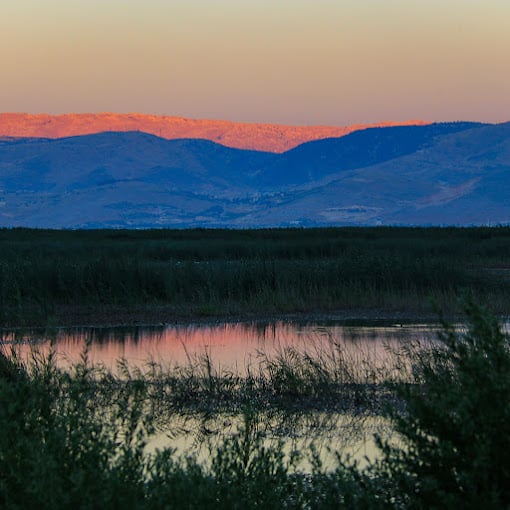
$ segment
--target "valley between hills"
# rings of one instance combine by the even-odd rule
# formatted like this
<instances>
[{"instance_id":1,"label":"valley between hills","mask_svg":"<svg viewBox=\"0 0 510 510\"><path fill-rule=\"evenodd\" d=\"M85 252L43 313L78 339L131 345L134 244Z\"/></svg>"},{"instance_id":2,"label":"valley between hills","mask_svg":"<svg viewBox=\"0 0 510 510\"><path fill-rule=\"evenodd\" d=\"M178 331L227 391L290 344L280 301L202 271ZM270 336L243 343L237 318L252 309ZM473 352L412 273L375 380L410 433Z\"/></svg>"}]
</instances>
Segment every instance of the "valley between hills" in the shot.
<instances>
[{"instance_id":1,"label":"valley between hills","mask_svg":"<svg viewBox=\"0 0 510 510\"><path fill-rule=\"evenodd\" d=\"M497 225L510 223L510 123L492 124L461 122L375 127L322 128L292 127L114 114L51 116L16 114L0 114L0 225L4 227L69 228L238 228L385 225ZM185 138L167 139L171 125L173 135ZM162 137L146 132L159 130ZM91 133L99 128L112 130Z\"/></svg>"},{"instance_id":2,"label":"valley between hills","mask_svg":"<svg viewBox=\"0 0 510 510\"><path fill-rule=\"evenodd\" d=\"M352 132L373 127L387 127L401 125L424 125L429 123L422 121L414 120L399 122L388 121L369 124L356 124L345 126L296 126L261 123L245 123L222 120L193 119L171 116L162 116L133 113L128 114L108 113L90 113L57 115L18 113L0 113L0 136L28 138L60 138L107 132L116 132L139 131L170 140L181 139L206 139L233 148L280 153L291 149L303 143L320 139L344 136Z\"/></svg>"}]
</instances>

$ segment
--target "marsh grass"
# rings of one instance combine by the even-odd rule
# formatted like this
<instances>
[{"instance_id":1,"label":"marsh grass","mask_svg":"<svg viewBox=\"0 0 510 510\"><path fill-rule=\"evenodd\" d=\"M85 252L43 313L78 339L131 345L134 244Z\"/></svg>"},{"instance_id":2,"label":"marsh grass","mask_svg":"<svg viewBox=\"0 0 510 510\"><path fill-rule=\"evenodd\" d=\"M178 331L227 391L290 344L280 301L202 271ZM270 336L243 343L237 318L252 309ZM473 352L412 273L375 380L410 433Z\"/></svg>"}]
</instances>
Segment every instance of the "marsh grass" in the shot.
<instances>
[{"instance_id":1,"label":"marsh grass","mask_svg":"<svg viewBox=\"0 0 510 510\"><path fill-rule=\"evenodd\" d=\"M100 321L106 311L164 306L168 315L211 316L257 313L312 312L359 308L422 311L427 309L428 300L433 299L447 312L465 289L498 312L510 304L507 261L510 254L510 228L496 228L336 228L310 229L235 230L60 231L17 229L0 229L0 318L4 324L43 324L49 319L61 321L81 307L92 307Z\"/></svg>"},{"instance_id":2,"label":"marsh grass","mask_svg":"<svg viewBox=\"0 0 510 510\"><path fill-rule=\"evenodd\" d=\"M173 448L146 449L156 430L159 405L167 405L172 399L155 392L163 387L175 391L175 384L161 377L161 367L148 373L120 362L116 375L102 367L90 364L86 350L78 363L64 370L59 368L54 350L43 355L35 349L29 360L23 360L12 350L0 355L0 424L2 431L0 439L0 503L3 508L255 508L304 508L312 495L310 477L298 469L298 463L303 454L285 447L282 439L275 437L268 443L268 429L260 425L265 421L257 408L246 405L237 410L237 428L231 433L218 435L215 444L209 443L209 460L201 463L192 452L178 455ZM205 363L202 367L188 367L189 373L182 384L197 380L205 393L217 400L220 382L211 382L217 377ZM166 419L183 410L178 398L166 411ZM315 461L313 470L319 472Z\"/></svg>"},{"instance_id":3,"label":"marsh grass","mask_svg":"<svg viewBox=\"0 0 510 510\"><path fill-rule=\"evenodd\" d=\"M291 423L301 415L309 428L320 427L323 416L332 417L321 399L327 393L343 407L343 394L336 389L354 382L352 372L342 370L336 354L314 359L311 354L288 351L261 363L262 382L257 381L260 372L242 377L218 371L210 360L202 359L170 374L157 363L144 370L120 362L117 374L90 363L86 350L78 363L66 369L59 368L54 350L44 354L34 350L29 360L21 359L14 350L0 354L0 504L1 508L307 508L391 508L414 509L437 508L507 508L510 504L509 481L510 401L510 341L494 317L469 301L466 306L468 328L460 331L445 324L435 343L404 349L402 356L404 377L389 376L385 386L391 397L385 401L385 415L397 436L377 439L381 457L362 466L338 452L335 464L326 466L313 442L308 452L300 448L286 448L282 435L268 443L268 413L275 409ZM148 451L149 441L158 428L158 417L195 415L195 419L215 415L223 418L225 408L238 417L236 428L210 445L207 462L202 462L192 453L183 455L165 446ZM356 385L387 377L384 371L354 373ZM270 410L262 410L252 396L260 391L267 395ZM306 455L310 468L302 471L299 461ZM333 428L331 432L333 448L341 442ZM315 413L305 412L311 401ZM239 398L240 391L250 398Z\"/></svg>"},{"instance_id":4,"label":"marsh grass","mask_svg":"<svg viewBox=\"0 0 510 510\"><path fill-rule=\"evenodd\" d=\"M133 383L138 380L145 385L155 413L164 423L166 414L195 416L200 415L206 419L223 414L237 414L247 409L275 418L280 415L283 421L288 415L294 415L291 421L298 429L302 419L320 412L335 415L340 413L362 416L380 414L382 407L392 397L385 384L395 369L391 356L384 356L381 360L376 353L366 349L366 344L348 345L330 339L319 343L311 342L302 347L282 347L271 353L261 351L243 367L234 369L214 362L208 350L201 353L188 353L187 363L166 365L152 361L141 367L131 368L124 361L117 366L115 384Z\"/></svg>"}]
</instances>

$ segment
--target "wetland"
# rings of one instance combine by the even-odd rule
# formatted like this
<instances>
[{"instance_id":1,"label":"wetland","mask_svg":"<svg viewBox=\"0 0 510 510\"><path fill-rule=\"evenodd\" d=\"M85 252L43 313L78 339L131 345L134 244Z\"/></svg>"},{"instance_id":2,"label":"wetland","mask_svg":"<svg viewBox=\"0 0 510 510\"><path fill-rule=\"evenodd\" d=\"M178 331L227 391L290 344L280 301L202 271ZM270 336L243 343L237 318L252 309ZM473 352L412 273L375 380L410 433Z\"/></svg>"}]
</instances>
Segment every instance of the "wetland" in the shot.
<instances>
[{"instance_id":1,"label":"wetland","mask_svg":"<svg viewBox=\"0 0 510 510\"><path fill-rule=\"evenodd\" d=\"M259 508L325 508L416 508L419 501L480 501L480 494L499 503L507 500L505 476L496 465L506 465L500 454L510 437L505 425L510 403L508 338L504 326L510 306L510 228L368 228L244 230L61 231L18 229L0 229L1 336L0 381L1 462L0 493L4 507L65 508L82 505L133 508ZM484 465L493 478L485 486L477 466L489 454L495 458ZM436 467L450 463L442 473Z\"/></svg>"}]
</instances>

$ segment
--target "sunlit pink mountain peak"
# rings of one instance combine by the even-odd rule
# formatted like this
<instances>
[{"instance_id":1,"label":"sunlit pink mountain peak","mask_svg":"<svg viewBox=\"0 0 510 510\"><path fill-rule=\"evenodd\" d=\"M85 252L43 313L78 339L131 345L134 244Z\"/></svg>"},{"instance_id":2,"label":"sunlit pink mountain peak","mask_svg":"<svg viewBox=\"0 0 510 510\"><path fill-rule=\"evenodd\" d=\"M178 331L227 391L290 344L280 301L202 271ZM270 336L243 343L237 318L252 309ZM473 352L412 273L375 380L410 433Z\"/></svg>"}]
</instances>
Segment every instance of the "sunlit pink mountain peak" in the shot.
<instances>
[{"instance_id":1,"label":"sunlit pink mountain peak","mask_svg":"<svg viewBox=\"0 0 510 510\"><path fill-rule=\"evenodd\" d=\"M110 131L122 132L127 131L140 131L168 139L197 138L210 140L229 147L281 153L293 148L305 142L332 137L340 137L361 129L372 127L379 127L425 125L430 123L417 120L398 122L388 121L369 124L356 124L345 126L297 126L263 123L246 123L218 120L191 119L171 116L161 116L133 113L128 114L108 113L88 113L56 115L19 113L0 113L0 136L58 138Z\"/></svg>"}]
</instances>

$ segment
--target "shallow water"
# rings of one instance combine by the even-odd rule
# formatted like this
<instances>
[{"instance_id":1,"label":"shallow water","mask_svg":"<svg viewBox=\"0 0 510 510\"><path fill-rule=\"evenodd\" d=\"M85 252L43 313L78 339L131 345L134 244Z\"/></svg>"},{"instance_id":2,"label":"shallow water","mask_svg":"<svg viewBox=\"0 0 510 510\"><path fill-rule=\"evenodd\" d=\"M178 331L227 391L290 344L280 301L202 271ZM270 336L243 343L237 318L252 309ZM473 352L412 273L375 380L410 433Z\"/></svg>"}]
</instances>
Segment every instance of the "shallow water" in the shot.
<instances>
[{"instance_id":1,"label":"shallow water","mask_svg":"<svg viewBox=\"0 0 510 510\"><path fill-rule=\"evenodd\" d=\"M288 347L318 355L336 345L352 363L358 362L379 364L385 362L393 349L411 341L435 338L437 328L425 324L354 326L335 323L301 323L277 321L272 323L249 322L173 325L132 328L81 328L59 329L50 334L36 331L18 332L2 332L3 344L15 344L26 356L34 346L45 353L53 344L62 363L72 363L79 360L87 345L90 360L114 368L118 359L124 359L131 364L141 367L152 360L165 365L184 365L206 354L215 366L243 374L250 367L256 366L262 356L274 356L282 353Z\"/></svg>"},{"instance_id":2,"label":"shallow water","mask_svg":"<svg viewBox=\"0 0 510 510\"><path fill-rule=\"evenodd\" d=\"M324 468L329 471L337 466L337 453L341 454L343 459L349 458L358 462L361 467L378 458L379 452L375 444L374 433L389 439L391 433L387 421L379 416L355 416L347 414L330 414L317 412L309 416L310 421L298 429L293 429L293 433L284 435L274 432L274 428L282 425L262 413L258 417L254 433L261 433L264 447L269 448L280 442L288 460L291 452L299 452L300 458L297 465L301 471L308 472L312 471L312 455L318 455ZM175 449L177 455L185 455L192 453L200 463L208 465L217 449L226 439L239 432L244 425L242 416L213 416L205 422L197 418L175 418L168 428L157 433L149 440L146 451L152 454L155 450L169 447ZM187 433L179 433L179 429L186 429Z\"/></svg>"},{"instance_id":3,"label":"shallow water","mask_svg":"<svg viewBox=\"0 0 510 510\"><path fill-rule=\"evenodd\" d=\"M89 361L101 363L114 370L119 359L141 368L152 360L166 366L195 364L206 354L217 372L231 371L242 375L258 366L261 361L284 355L288 348L308 353L315 358L338 356L365 382L372 376L364 373L382 367L387 368L394 363L394 352L406 343L436 338L437 327L425 324L363 325L346 325L338 323L298 323L279 321L271 323L251 322L174 325L137 328L89 328L59 329L50 334L38 331L4 331L1 338L5 346L15 345L23 357L28 358L34 347L45 354L53 344L58 356L58 362L64 366L79 361L87 345ZM259 417L267 446L276 440L283 440L286 450L297 449L305 454L300 465L305 470L310 467L309 457L311 443L325 466L335 467L335 451L340 451L363 463L366 457L373 460L377 457L373 436L374 431L380 434L388 433L387 423L379 416L356 414L324 413L316 411L300 417L299 423L289 429L286 418ZM184 454L192 452L205 462L218 443L238 430L243 418L239 415L225 416L214 414L204 422L203 417L174 415L149 442L148 450L169 445Z\"/></svg>"}]
</instances>

